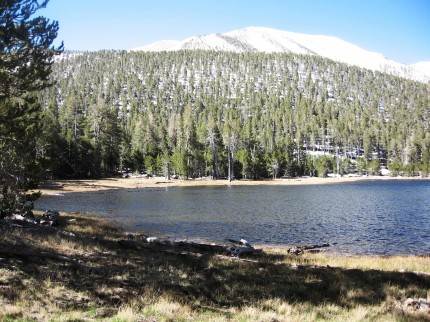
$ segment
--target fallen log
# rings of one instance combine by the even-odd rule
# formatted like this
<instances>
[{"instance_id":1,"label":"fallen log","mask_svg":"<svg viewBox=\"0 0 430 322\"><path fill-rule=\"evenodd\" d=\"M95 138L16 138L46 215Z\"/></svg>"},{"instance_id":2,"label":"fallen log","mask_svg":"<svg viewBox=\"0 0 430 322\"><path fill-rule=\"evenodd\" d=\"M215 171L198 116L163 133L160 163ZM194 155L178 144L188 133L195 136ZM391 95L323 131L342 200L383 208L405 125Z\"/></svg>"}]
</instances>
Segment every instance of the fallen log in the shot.
<instances>
[{"instance_id":1,"label":"fallen log","mask_svg":"<svg viewBox=\"0 0 430 322\"><path fill-rule=\"evenodd\" d=\"M178 241L164 238L150 237L138 238L141 240L136 240L135 236L131 235L127 235L131 239L125 240L123 239L118 241L118 244L125 248L133 249L137 250L140 249L139 242L144 242L157 245L169 246L173 248L185 249L189 251L201 253L206 253L228 255L238 257L247 253L252 253L256 251L246 240L242 239L239 241L231 239L226 239L230 244L199 243L199 242L183 240Z\"/></svg>"},{"instance_id":2,"label":"fallen log","mask_svg":"<svg viewBox=\"0 0 430 322\"><path fill-rule=\"evenodd\" d=\"M20 229L24 229L38 231L43 231L51 233L57 233L62 235L71 237L75 237L74 233L58 228L52 225L44 225L43 222L41 223L34 220L30 220L24 219L25 220L17 219L7 219L2 221L2 225L4 228L13 229L15 228Z\"/></svg>"},{"instance_id":3,"label":"fallen log","mask_svg":"<svg viewBox=\"0 0 430 322\"><path fill-rule=\"evenodd\" d=\"M330 247L331 245L328 243L324 243L322 244L306 245L302 245L294 246L288 249L288 253L291 254L299 255L302 254L307 251L311 251L318 252L322 251L321 247L322 248Z\"/></svg>"}]
</instances>

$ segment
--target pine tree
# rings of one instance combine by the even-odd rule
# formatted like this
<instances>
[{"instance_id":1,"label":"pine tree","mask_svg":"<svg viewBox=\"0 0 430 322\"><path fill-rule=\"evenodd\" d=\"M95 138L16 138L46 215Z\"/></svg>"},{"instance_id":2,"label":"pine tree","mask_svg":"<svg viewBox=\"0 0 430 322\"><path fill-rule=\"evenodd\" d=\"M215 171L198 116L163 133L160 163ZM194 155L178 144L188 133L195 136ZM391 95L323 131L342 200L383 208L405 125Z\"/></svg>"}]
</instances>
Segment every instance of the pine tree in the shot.
<instances>
[{"instance_id":1,"label":"pine tree","mask_svg":"<svg viewBox=\"0 0 430 322\"><path fill-rule=\"evenodd\" d=\"M49 0L42 1L40 4L38 0L5 0L0 3L0 99L12 97L20 97L27 92L31 92L42 89L50 85L49 77L54 56L61 53L63 46L57 47L51 46L57 35L59 27L56 21L51 22L47 19L43 17L32 18L39 9L46 7Z\"/></svg>"},{"instance_id":2,"label":"pine tree","mask_svg":"<svg viewBox=\"0 0 430 322\"><path fill-rule=\"evenodd\" d=\"M36 99L35 92L52 85L49 79L53 62L53 57L62 52L62 46L55 48L52 44L57 35L58 22L51 22L43 17L32 18L36 11L46 6L49 1L25 0L7 0L0 3L0 156L0 183L2 190L0 197L0 210L22 208L25 202L24 192L37 178L38 165L36 161L36 138L40 116L40 106Z\"/></svg>"}]
</instances>

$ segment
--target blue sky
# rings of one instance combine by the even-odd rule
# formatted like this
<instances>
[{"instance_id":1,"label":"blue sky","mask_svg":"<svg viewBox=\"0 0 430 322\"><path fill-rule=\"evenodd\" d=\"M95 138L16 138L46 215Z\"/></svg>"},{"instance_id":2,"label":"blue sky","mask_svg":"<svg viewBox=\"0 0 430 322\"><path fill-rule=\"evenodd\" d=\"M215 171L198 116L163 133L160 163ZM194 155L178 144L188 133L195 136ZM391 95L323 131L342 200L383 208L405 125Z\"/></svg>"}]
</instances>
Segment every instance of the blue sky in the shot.
<instances>
[{"instance_id":1,"label":"blue sky","mask_svg":"<svg viewBox=\"0 0 430 322\"><path fill-rule=\"evenodd\" d=\"M210 0L92 0L50 0L46 9L40 10L39 14L58 21L60 25L58 40L63 40L68 50L130 49L164 39L182 40L189 37L200 34L221 33L250 26L259 26L270 27L294 32L335 36L368 50L382 53L388 58L407 64L423 61L430 61L430 0Z\"/></svg>"}]
</instances>

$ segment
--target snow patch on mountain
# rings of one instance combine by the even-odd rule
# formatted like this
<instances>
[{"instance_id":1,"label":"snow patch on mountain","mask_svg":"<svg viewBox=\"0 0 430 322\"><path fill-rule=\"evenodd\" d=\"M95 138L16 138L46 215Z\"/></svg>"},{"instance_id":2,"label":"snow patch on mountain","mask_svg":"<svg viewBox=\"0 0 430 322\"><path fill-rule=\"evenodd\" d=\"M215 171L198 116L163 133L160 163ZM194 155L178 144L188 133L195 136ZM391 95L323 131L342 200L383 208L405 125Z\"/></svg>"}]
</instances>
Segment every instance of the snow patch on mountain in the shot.
<instances>
[{"instance_id":1,"label":"snow patch on mountain","mask_svg":"<svg viewBox=\"0 0 430 322\"><path fill-rule=\"evenodd\" d=\"M255 52L290 52L300 54L319 55L330 59L359 67L388 73L424 82L430 81L430 62L424 62L411 65L407 65L385 58L382 54L365 50L356 45L350 43L336 37L331 36L296 33L264 27L248 27L243 29L231 31L223 34L216 34L202 35L188 38L182 41L168 40L160 41L147 45L132 50L151 51L174 51L183 49L196 50L212 50L221 51L244 52L250 51Z\"/></svg>"},{"instance_id":2,"label":"snow patch on mountain","mask_svg":"<svg viewBox=\"0 0 430 322\"><path fill-rule=\"evenodd\" d=\"M155 42L148 45L147 45L133 49L133 50L138 51L156 51L154 52L162 51L179 50L174 48L178 47L180 47L182 42L181 41L173 40L161 40Z\"/></svg>"},{"instance_id":3,"label":"snow patch on mountain","mask_svg":"<svg viewBox=\"0 0 430 322\"><path fill-rule=\"evenodd\" d=\"M412 65L410 66L416 70L421 72L426 75L430 75L430 61L422 61L424 62L419 62Z\"/></svg>"}]
</instances>

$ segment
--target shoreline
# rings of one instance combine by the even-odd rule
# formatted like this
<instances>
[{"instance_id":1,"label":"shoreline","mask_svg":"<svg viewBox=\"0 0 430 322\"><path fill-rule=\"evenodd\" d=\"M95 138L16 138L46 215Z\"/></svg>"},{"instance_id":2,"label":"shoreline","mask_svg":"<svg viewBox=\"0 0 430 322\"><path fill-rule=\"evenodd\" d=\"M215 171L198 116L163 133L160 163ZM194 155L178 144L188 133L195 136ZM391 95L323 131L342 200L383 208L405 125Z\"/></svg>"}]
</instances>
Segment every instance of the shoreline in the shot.
<instances>
[{"instance_id":1,"label":"shoreline","mask_svg":"<svg viewBox=\"0 0 430 322\"><path fill-rule=\"evenodd\" d=\"M344 177L330 177L326 178L310 177L305 177L289 179L261 180L262 181L246 180L240 180L229 182L225 180L199 179L181 180L175 179L168 181L161 177L155 178L141 178L137 177L123 178L109 178L94 180L50 180L42 183L40 191L46 196L65 196L69 193L95 193L109 190L124 189L128 190L135 189L164 189L167 187L197 187L255 186L302 186L321 185L340 184L356 182L407 181L425 181L430 180L430 178L412 177L362 176L348 176ZM253 246L265 248L281 248L297 246L292 244L258 243ZM330 254L341 256L356 256L359 254L353 253L343 253L330 247L324 251ZM189 236L182 236L177 239L194 240L198 242L202 241L218 243L222 241L215 238L201 239L196 239ZM139 229L140 230L129 230L121 224L120 225L126 233L147 233ZM171 239L168 233L155 235L162 239ZM374 254L372 256L382 256ZM413 254L418 256L423 254Z\"/></svg>"},{"instance_id":2,"label":"shoreline","mask_svg":"<svg viewBox=\"0 0 430 322\"><path fill-rule=\"evenodd\" d=\"M2 236L1 271L3 304L0 320L74 320L91 321L95 320L130 321L146 320L227 321L280 321L292 316L294 320L315 320L317 316L325 320L362 320L367 317L377 317L381 320L427 320L429 312L421 310L428 307L430 283L430 256L338 256L324 252L315 254L310 252L302 255L290 254L285 248L273 247L233 256L216 247L212 248L191 244L187 246L152 243L138 236L130 236L107 220L71 214L59 217L58 228L30 229L15 226ZM411 312L407 306L409 302L415 309Z\"/></svg>"},{"instance_id":3,"label":"shoreline","mask_svg":"<svg viewBox=\"0 0 430 322\"><path fill-rule=\"evenodd\" d=\"M180 179L173 179L169 181L162 177L150 178L138 178L140 177L120 178L89 179L75 180L49 180L41 182L38 189L33 190L33 192L41 191L43 195L56 195L77 192L93 192L116 189L153 188L180 187L195 187L218 186L242 186L247 185L251 186L274 185L284 185L288 186L301 185L318 185L348 183L361 181L408 180L430 180L430 178L414 177L399 177L377 176L347 176L343 177L330 177L326 178L312 177L303 177L287 179L257 180L235 180L231 182L227 180L197 179L190 179L186 180Z\"/></svg>"}]
</instances>

